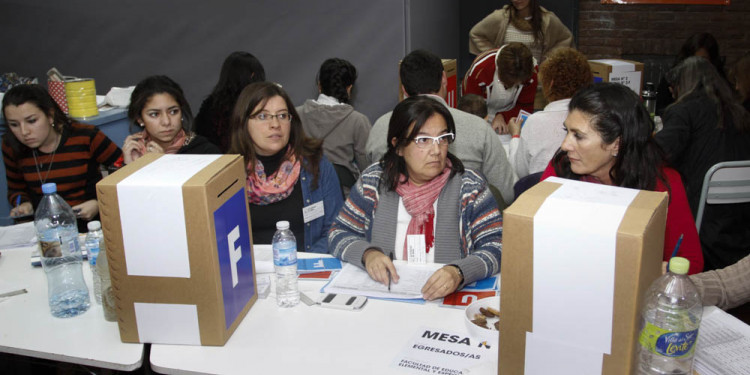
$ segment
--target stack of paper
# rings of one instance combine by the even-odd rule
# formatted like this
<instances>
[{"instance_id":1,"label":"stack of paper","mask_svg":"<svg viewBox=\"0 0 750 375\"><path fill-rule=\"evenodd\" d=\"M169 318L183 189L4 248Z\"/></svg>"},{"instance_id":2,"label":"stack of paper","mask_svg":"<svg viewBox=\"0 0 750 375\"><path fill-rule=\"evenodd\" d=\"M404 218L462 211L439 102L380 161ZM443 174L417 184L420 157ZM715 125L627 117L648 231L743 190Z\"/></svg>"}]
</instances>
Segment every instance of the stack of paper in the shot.
<instances>
[{"instance_id":1,"label":"stack of paper","mask_svg":"<svg viewBox=\"0 0 750 375\"><path fill-rule=\"evenodd\" d=\"M746 375L750 374L750 326L721 310L715 307L706 307L700 327L694 363L694 368L700 375Z\"/></svg>"}]
</instances>

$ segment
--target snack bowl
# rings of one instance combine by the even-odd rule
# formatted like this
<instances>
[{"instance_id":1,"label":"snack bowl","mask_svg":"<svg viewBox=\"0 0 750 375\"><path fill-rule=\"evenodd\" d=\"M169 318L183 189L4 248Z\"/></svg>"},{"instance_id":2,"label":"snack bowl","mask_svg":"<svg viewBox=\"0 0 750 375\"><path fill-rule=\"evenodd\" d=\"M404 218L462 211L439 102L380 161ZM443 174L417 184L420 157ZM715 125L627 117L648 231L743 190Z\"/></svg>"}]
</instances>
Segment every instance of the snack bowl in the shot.
<instances>
[{"instance_id":1,"label":"snack bowl","mask_svg":"<svg viewBox=\"0 0 750 375\"><path fill-rule=\"evenodd\" d=\"M475 301L466 307L464 316L467 329L472 337L479 339L497 343L499 339L499 331L495 329L494 324L500 319L497 317L486 317L488 328L484 328L472 322L477 314L481 315L480 308L485 308L490 307L499 311L500 305L500 296L493 296Z\"/></svg>"}]
</instances>

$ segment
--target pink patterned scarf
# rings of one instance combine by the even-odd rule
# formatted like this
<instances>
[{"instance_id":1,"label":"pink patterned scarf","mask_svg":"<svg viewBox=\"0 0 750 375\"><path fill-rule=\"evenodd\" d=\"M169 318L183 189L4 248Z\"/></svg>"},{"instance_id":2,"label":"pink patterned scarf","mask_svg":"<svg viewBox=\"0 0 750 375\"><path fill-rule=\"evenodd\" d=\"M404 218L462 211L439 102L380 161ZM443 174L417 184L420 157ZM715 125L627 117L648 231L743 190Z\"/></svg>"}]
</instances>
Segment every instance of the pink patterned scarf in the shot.
<instances>
[{"instance_id":1,"label":"pink patterned scarf","mask_svg":"<svg viewBox=\"0 0 750 375\"><path fill-rule=\"evenodd\" d=\"M262 163L257 159L254 166L248 162L247 169L248 176L246 182L248 198L250 203L258 205L266 205L283 200L289 196L292 192L300 174L301 164L294 155L290 147L289 147L283 161L277 171L272 176L267 176Z\"/></svg>"},{"instance_id":2,"label":"pink patterned scarf","mask_svg":"<svg viewBox=\"0 0 750 375\"><path fill-rule=\"evenodd\" d=\"M175 154L192 138L192 134L188 137L184 129L180 129L180 130L175 136L170 144L164 151L165 154ZM146 154L146 144L154 139L145 130L137 134L141 135L141 140L139 144L138 152L140 152L141 156Z\"/></svg>"},{"instance_id":3,"label":"pink patterned scarf","mask_svg":"<svg viewBox=\"0 0 750 375\"><path fill-rule=\"evenodd\" d=\"M430 181L420 186L416 186L409 181L399 184L396 188L396 192L401 196L405 208L411 217L407 230L406 235L425 234L425 246L427 253L434 244L434 233L433 225L435 212L433 205L449 178L452 164L450 160L446 160L446 167L441 174ZM407 244L405 240L403 251L403 255L402 259L408 259ZM400 180L406 179L404 175L400 175Z\"/></svg>"}]
</instances>

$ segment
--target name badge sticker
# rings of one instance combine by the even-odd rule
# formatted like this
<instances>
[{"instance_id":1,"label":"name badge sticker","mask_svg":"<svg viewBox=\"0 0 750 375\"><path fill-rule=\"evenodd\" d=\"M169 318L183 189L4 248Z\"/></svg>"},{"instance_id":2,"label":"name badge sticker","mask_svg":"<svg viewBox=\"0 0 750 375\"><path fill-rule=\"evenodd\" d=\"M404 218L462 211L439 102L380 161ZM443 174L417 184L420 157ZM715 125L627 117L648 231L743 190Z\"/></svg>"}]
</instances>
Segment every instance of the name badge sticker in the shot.
<instances>
[{"instance_id":1,"label":"name badge sticker","mask_svg":"<svg viewBox=\"0 0 750 375\"><path fill-rule=\"evenodd\" d=\"M426 264L426 255L425 234L419 234L417 235L407 235L407 250L408 262L411 263Z\"/></svg>"},{"instance_id":2,"label":"name badge sticker","mask_svg":"<svg viewBox=\"0 0 750 375\"><path fill-rule=\"evenodd\" d=\"M311 222L311 221L321 217L325 215L323 201L319 201L303 208L303 218L305 223Z\"/></svg>"}]
</instances>

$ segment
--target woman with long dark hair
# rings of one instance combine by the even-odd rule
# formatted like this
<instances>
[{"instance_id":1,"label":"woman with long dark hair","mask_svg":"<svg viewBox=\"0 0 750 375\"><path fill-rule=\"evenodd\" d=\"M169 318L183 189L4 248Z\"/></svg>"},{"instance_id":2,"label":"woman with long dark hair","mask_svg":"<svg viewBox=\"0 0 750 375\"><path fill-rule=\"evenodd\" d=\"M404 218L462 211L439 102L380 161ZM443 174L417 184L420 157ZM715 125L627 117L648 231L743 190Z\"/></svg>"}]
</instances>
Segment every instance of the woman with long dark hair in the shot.
<instances>
[{"instance_id":1,"label":"woman with long dark hair","mask_svg":"<svg viewBox=\"0 0 750 375\"><path fill-rule=\"evenodd\" d=\"M690 274L700 272L703 268L703 258L693 217L690 211L680 175L674 170L666 166L662 152L651 136L654 126L647 111L636 94L626 86L612 83L597 83L582 89L573 96L569 104L569 113L563 124L567 133L561 146L542 176L542 180L550 176L555 176L595 183L645 190L669 192L669 199L664 244L664 260L668 261L679 238L684 237L678 254L690 260Z\"/></svg>"},{"instance_id":2,"label":"woman with long dark hair","mask_svg":"<svg viewBox=\"0 0 750 375\"><path fill-rule=\"evenodd\" d=\"M139 82L131 95L131 99L128 109L128 117L133 127L141 130L126 137L122 148L124 164L128 164L147 153L187 154L220 154L219 149L205 138L191 131L193 118L189 105L180 86L167 76L159 75L148 77Z\"/></svg>"},{"instance_id":3,"label":"woman with long dark hair","mask_svg":"<svg viewBox=\"0 0 750 375\"><path fill-rule=\"evenodd\" d=\"M203 101L195 119L195 130L197 134L204 136L214 144L218 146L222 153L226 153L230 145L230 121L233 108L240 93L248 84L265 81L266 79L264 67L258 59L250 53L242 51L237 51L230 54L223 63L218 81L210 95Z\"/></svg>"},{"instance_id":4,"label":"woman with long dark hair","mask_svg":"<svg viewBox=\"0 0 750 375\"><path fill-rule=\"evenodd\" d=\"M357 78L357 70L349 61L337 58L331 58L324 61L320 67L316 81L320 96L315 100L308 100L301 106L297 108L305 133L314 138L323 140L323 152L333 164L345 167L355 179L367 167L366 144L371 127L369 119L361 113L356 111L351 104L352 91Z\"/></svg>"},{"instance_id":5,"label":"woman with long dark hair","mask_svg":"<svg viewBox=\"0 0 750 375\"><path fill-rule=\"evenodd\" d=\"M464 168L460 160L448 151L448 146L456 138L456 129L452 116L445 106L425 96L413 96L396 105L389 123L388 136L388 149L380 162L367 168L351 192L344 206L332 226L329 236L329 246L333 255L366 270L373 280L387 284L391 278L398 283L399 276L391 259L416 261L412 254L428 263L441 263L446 265L436 271L421 288L424 298L429 300L443 297L466 285L500 272L502 225L501 215L484 179L476 172ZM407 237L413 248L407 252Z\"/></svg>"},{"instance_id":6,"label":"woman with long dark hair","mask_svg":"<svg viewBox=\"0 0 750 375\"><path fill-rule=\"evenodd\" d=\"M100 166L111 167L122 155L121 150L96 127L75 122L68 118L57 105L46 89L38 85L24 85L13 86L3 97L2 106L6 130L2 143L8 189L8 198L11 204L10 216L31 215L43 195L41 185L52 182L57 183L57 192L74 210L78 217L79 231L86 232L86 221L95 220L99 214L95 185L102 177Z\"/></svg>"},{"instance_id":7,"label":"woman with long dark hair","mask_svg":"<svg viewBox=\"0 0 750 375\"><path fill-rule=\"evenodd\" d=\"M537 0L511 0L502 9L496 10L474 26L470 32L469 48L471 53L477 55L488 50L513 42L519 42L524 44L531 50L532 54L538 63L543 62L548 54L557 48L566 47L573 47L573 38L572 34L553 12L547 10L539 5Z\"/></svg>"},{"instance_id":8,"label":"woman with long dark hair","mask_svg":"<svg viewBox=\"0 0 750 375\"><path fill-rule=\"evenodd\" d=\"M289 221L290 227L296 238L298 251L328 253L327 235L330 227L342 204L342 195L334 168L323 154L320 141L306 136L298 115L289 96L279 85L269 82L258 82L246 86L240 94L232 114L231 141L229 152L244 156L248 174L246 185L250 206L253 239L255 243L270 244L276 230L275 223L284 220Z\"/></svg>"},{"instance_id":9,"label":"woman with long dark hair","mask_svg":"<svg viewBox=\"0 0 750 375\"><path fill-rule=\"evenodd\" d=\"M699 204L704 175L714 164L725 161L750 160L750 117L736 98L726 81L706 59L697 56L688 58L667 73L666 77L677 99L663 114L664 127L654 138L665 151L669 162L682 176L691 210L695 215ZM717 269L730 265L747 255L750 248L750 203L727 205L706 205L702 221L700 237L708 269Z\"/></svg>"}]
</instances>

